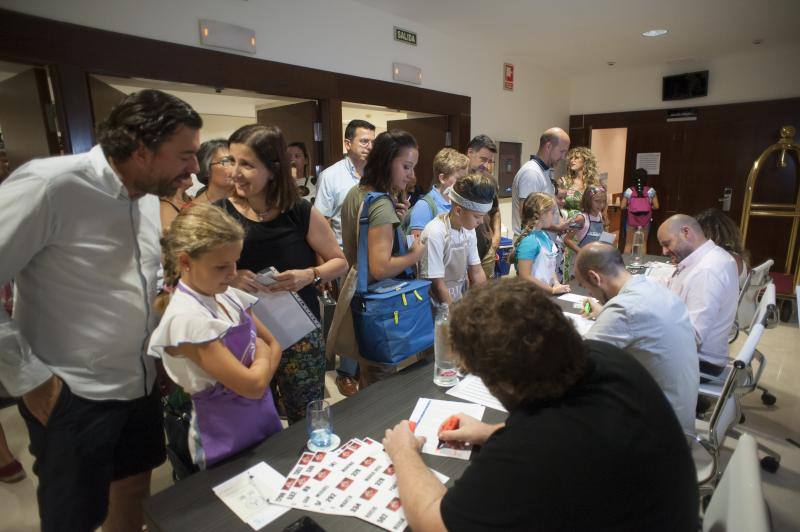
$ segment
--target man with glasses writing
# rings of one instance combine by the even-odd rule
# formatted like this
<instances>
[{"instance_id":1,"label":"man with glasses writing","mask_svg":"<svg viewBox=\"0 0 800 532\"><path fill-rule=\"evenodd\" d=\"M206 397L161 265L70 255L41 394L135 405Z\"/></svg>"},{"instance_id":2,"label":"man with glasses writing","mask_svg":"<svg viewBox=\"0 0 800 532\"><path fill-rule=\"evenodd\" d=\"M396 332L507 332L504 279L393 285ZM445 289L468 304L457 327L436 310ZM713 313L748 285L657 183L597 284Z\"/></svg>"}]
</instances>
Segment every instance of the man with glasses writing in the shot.
<instances>
[{"instance_id":1,"label":"man with glasses writing","mask_svg":"<svg viewBox=\"0 0 800 532\"><path fill-rule=\"evenodd\" d=\"M342 246L341 223L341 211L344 200L351 188L359 183L368 156L371 151L375 137L375 125L363 120L351 120L345 128L345 138L344 142L346 153L343 159L323 171L319 178L315 207L328 219L335 234L340 247ZM357 363L352 359L342 357L340 367L337 371L336 383L339 390L344 396L353 396L358 390L356 380Z\"/></svg>"}]
</instances>

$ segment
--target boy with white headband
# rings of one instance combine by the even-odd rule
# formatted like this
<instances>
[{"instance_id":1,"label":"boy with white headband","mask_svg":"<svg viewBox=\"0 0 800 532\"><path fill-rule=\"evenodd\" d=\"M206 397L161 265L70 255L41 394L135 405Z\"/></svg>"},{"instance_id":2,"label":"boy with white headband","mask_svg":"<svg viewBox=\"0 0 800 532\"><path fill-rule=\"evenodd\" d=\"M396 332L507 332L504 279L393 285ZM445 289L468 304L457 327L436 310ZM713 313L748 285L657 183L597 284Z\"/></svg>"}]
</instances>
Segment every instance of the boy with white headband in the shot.
<instances>
[{"instance_id":1,"label":"boy with white headband","mask_svg":"<svg viewBox=\"0 0 800 532\"><path fill-rule=\"evenodd\" d=\"M449 213L438 215L426 225L421 235L422 243L426 245L426 252L420 262L419 277L432 280L432 293L435 303L449 305L461 298L468 279L471 286L486 283L486 277L481 265L481 258L478 253L475 229L482 221L491 208L496 191L493 179L480 171L459 178L449 191L452 207Z\"/></svg>"}]
</instances>

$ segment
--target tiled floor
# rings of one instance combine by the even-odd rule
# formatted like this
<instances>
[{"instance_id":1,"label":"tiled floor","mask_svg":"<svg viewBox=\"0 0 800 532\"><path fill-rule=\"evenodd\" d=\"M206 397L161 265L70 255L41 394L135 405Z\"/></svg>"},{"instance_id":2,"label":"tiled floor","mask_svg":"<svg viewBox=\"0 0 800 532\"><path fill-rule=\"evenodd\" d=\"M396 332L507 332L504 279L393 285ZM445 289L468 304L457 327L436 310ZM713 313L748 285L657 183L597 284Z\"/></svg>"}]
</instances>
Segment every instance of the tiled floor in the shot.
<instances>
[{"instance_id":1,"label":"tiled floor","mask_svg":"<svg viewBox=\"0 0 800 532\"><path fill-rule=\"evenodd\" d=\"M777 404L771 407L762 406L759 393L751 394L744 399L746 421L737 429L754 434L760 444L781 455L781 465L776 474L761 472L766 499L772 514L774 532L786 532L800 530L800 460L800 448L787 441L788 437L800 443L800 333L795 320L791 325L781 324L778 328L766 331L760 347L768 361L762 382L777 398ZM30 474L26 480L13 485L0 484L0 532L32 532L38 530L38 519L35 495L36 477L31 474L32 458L27 451L27 432L16 408L6 408L0 412L0 419L11 447ZM164 489L172 484L170 467L165 464L154 472L152 490L156 492ZM334 374L330 371L326 378L326 393L333 402L342 399L334 383ZM730 437L726 442L729 450L736 444ZM742 341L741 337L732 347L733 354ZM723 461L727 461L730 451L723 455Z\"/></svg>"}]
</instances>

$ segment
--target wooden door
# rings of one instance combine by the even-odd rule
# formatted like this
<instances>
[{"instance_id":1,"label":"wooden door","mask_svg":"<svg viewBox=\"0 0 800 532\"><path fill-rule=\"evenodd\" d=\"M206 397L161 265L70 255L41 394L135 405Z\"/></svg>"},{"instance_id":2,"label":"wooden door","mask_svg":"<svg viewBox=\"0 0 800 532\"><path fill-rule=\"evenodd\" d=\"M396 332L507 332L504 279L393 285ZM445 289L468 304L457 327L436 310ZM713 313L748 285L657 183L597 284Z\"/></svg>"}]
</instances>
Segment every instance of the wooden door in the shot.
<instances>
[{"instance_id":1,"label":"wooden door","mask_svg":"<svg viewBox=\"0 0 800 532\"><path fill-rule=\"evenodd\" d=\"M261 125L271 125L279 127L283 133L287 145L293 142L303 142L308 150L309 154L309 172L312 176L317 175L316 165L331 164L335 161L321 161L321 143L315 142L314 124L320 122L319 106L317 101L307 101L300 103L258 110L257 115L257 123Z\"/></svg>"},{"instance_id":2,"label":"wooden door","mask_svg":"<svg viewBox=\"0 0 800 532\"><path fill-rule=\"evenodd\" d=\"M58 140L52 115L50 99L46 71L41 68L32 68L0 82L0 127L12 171L32 159L59 154Z\"/></svg>"},{"instance_id":3,"label":"wooden door","mask_svg":"<svg viewBox=\"0 0 800 532\"><path fill-rule=\"evenodd\" d=\"M127 94L96 78L88 75L89 83L90 98L92 104L93 120L96 131L98 125L108 118L112 110Z\"/></svg>"},{"instance_id":4,"label":"wooden door","mask_svg":"<svg viewBox=\"0 0 800 532\"><path fill-rule=\"evenodd\" d=\"M432 166L433 160L438 151L444 148L448 129L448 117L444 116L387 121L387 130L398 129L405 130L414 136L418 144L419 150L419 157L415 172L418 186L424 191L429 191L433 180L433 173Z\"/></svg>"},{"instance_id":5,"label":"wooden door","mask_svg":"<svg viewBox=\"0 0 800 532\"><path fill-rule=\"evenodd\" d=\"M628 127L623 183L623 191L634 184L633 173L636 168L636 157L638 153L661 153L660 170L658 175L651 175L648 179L649 185L655 188L661 208L653 213L653 230L650 231L647 245L648 253L657 254L661 252L657 241L655 228L666 218L676 213L680 202L680 157L671 140L677 133L670 131L661 124L639 124ZM618 243L621 249L624 247L624 239L620 238Z\"/></svg>"},{"instance_id":6,"label":"wooden door","mask_svg":"<svg viewBox=\"0 0 800 532\"><path fill-rule=\"evenodd\" d=\"M521 165L521 154L522 144L514 142L507 142L499 141L498 177L499 191L498 196L502 198L511 196L513 180Z\"/></svg>"}]
</instances>

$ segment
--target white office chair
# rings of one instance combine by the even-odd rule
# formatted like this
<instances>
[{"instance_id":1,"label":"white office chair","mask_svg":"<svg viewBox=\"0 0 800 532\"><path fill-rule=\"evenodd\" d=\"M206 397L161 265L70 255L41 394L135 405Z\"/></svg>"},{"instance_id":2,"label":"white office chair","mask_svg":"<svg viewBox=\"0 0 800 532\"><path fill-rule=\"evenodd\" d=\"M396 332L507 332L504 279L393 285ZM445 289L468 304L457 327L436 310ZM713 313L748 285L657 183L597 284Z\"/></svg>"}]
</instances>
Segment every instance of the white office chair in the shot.
<instances>
[{"instance_id":1,"label":"white office chair","mask_svg":"<svg viewBox=\"0 0 800 532\"><path fill-rule=\"evenodd\" d=\"M742 434L739 439L736 448L718 485L712 496L703 516L702 527L703 532L767 532L771 529L767 507L763 495L758 463L756 439L748 434Z\"/></svg>"},{"instance_id":2,"label":"white office chair","mask_svg":"<svg viewBox=\"0 0 800 532\"><path fill-rule=\"evenodd\" d=\"M765 286L759 291L763 291L756 312L752 317L751 321L744 330L751 334L756 324L760 324L765 328L773 328L777 326L777 309L775 301L775 287L770 279ZM752 357L757 361L757 366L754 371L752 364L748 364L749 379L745 380L737 386L736 394L742 396L752 392L758 387L762 390L761 401L768 406L775 404L776 398L763 387L759 386L759 382L765 367L766 361L764 355L757 349ZM728 374L733 366L729 364L719 376L715 376L701 373L701 377L710 382L700 383L699 394L714 398L719 397Z\"/></svg>"},{"instance_id":3,"label":"white office chair","mask_svg":"<svg viewBox=\"0 0 800 532\"><path fill-rule=\"evenodd\" d=\"M709 420L696 420L695 425L696 435L686 435L692 444L692 452L696 467L701 493L711 491L721 472L719 461L719 454L729 429L738 422L741 416L741 408L736 390L745 384L749 379L748 369L764 330L763 325L759 323L752 328L747 340L740 350L727 375Z\"/></svg>"},{"instance_id":4,"label":"white office chair","mask_svg":"<svg viewBox=\"0 0 800 532\"><path fill-rule=\"evenodd\" d=\"M751 366L753 359L758 352L756 348L769 320L769 315L775 310L775 285L769 284L759 305L759 310L750 329L747 339L730 367L726 369L725 379L717 394L717 400L709 420L696 420L697 436L686 435L693 442L692 451L702 492L705 487L713 486L721 473L719 462L719 453L727 433L741 418L740 397L754 388ZM762 467L771 472L775 472L779 466L780 457L767 455L762 461ZM709 384L700 384L701 394L704 387L708 388Z\"/></svg>"},{"instance_id":5,"label":"white office chair","mask_svg":"<svg viewBox=\"0 0 800 532\"><path fill-rule=\"evenodd\" d=\"M736 330L736 335L740 329L747 331L752 323L759 306L759 302L758 297L761 291L772 281L769 273L774 262L771 258L750 270L740 291L735 322ZM735 336L731 341L735 340Z\"/></svg>"}]
</instances>

